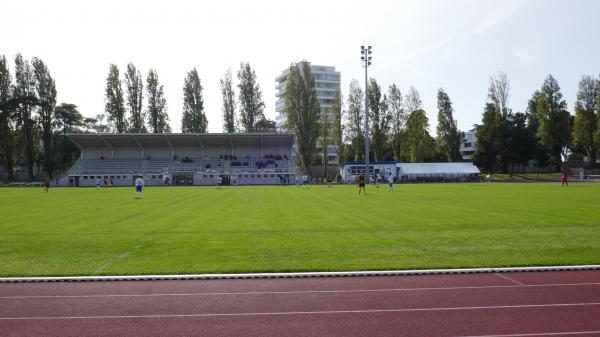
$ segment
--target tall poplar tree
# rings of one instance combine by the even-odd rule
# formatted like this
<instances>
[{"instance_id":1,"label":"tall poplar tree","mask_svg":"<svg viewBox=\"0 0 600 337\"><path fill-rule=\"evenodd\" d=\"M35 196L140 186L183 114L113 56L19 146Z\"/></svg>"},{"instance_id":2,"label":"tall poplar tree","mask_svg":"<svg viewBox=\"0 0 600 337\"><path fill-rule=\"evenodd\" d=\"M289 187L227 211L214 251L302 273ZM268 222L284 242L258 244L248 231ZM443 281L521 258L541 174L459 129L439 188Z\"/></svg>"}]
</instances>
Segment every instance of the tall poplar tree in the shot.
<instances>
[{"instance_id":1,"label":"tall poplar tree","mask_svg":"<svg viewBox=\"0 0 600 337\"><path fill-rule=\"evenodd\" d=\"M388 112L391 119L391 132L390 137L395 161L400 162L402 157L402 141L404 130L405 130L406 116L403 105L403 98L400 90L394 83L388 88L387 101Z\"/></svg>"},{"instance_id":2,"label":"tall poplar tree","mask_svg":"<svg viewBox=\"0 0 600 337\"><path fill-rule=\"evenodd\" d=\"M374 161L382 161L384 156L384 152L389 132L389 127L391 119L388 112L387 105L387 99L385 94L382 95L381 88L375 79L371 78L369 83L367 97L368 95L369 113L369 122L371 133L371 138L373 143Z\"/></svg>"},{"instance_id":3,"label":"tall poplar tree","mask_svg":"<svg viewBox=\"0 0 600 337\"><path fill-rule=\"evenodd\" d=\"M33 57L32 62L36 95L39 106L37 110L42 130L42 139L44 151L43 160L45 171L51 178L55 167L54 162L53 125L54 119L54 110L56 103L56 88L54 79L51 76L47 67L41 59Z\"/></svg>"},{"instance_id":4,"label":"tall poplar tree","mask_svg":"<svg viewBox=\"0 0 600 337\"><path fill-rule=\"evenodd\" d=\"M182 125L181 129L184 134L190 132L195 133L206 133L208 122L204 110L204 104L202 94L202 86L196 67L186 74L183 90L183 102Z\"/></svg>"},{"instance_id":5,"label":"tall poplar tree","mask_svg":"<svg viewBox=\"0 0 600 337\"><path fill-rule=\"evenodd\" d=\"M127 132L127 121L125 117L125 110L123 92L118 68L115 64L111 64L109 68L109 73L106 80L105 99L105 111L110 121L114 124L115 130L118 133L123 133Z\"/></svg>"},{"instance_id":6,"label":"tall poplar tree","mask_svg":"<svg viewBox=\"0 0 600 337\"><path fill-rule=\"evenodd\" d=\"M165 98L163 85L159 83L158 76L154 69L150 69L147 78L147 97L148 105L147 112L149 129L153 133L163 133L170 132L169 120L167 112L167 103Z\"/></svg>"},{"instance_id":7,"label":"tall poplar tree","mask_svg":"<svg viewBox=\"0 0 600 337\"><path fill-rule=\"evenodd\" d=\"M32 115L32 113L36 105L35 92L35 83L32 70L29 61L23 58L21 54L17 54L15 58L15 85L13 91L14 98L20 101L16 109L17 117L17 125L22 135L22 144L23 144L28 177L29 181L34 179L34 172L33 168L36 157L37 134L36 123Z\"/></svg>"},{"instance_id":8,"label":"tall poplar tree","mask_svg":"<svg viewBox=\"0 0 600 337\"><path fill-rule=\"evenodd\" d=\"M453 116L454 109L453 111L452 103L447 93L443 89L439 88L437 94L438 118L438 124L436 129L437 133L436 143L441 153L445 155L449 162L455 162L461 160L460 145L463 137L462 133L458 130L457 122Z\"/></svg>"},{"instance_id":9,"label":"tall poplar tree","mask_svg":"<svg viewBox=\"0 0 600 337\"><path fill-rule=\"evenodd\" d=\"M363 103L364 95L357 80L353 79L350 84L348 97L347 100L347 123L346 127L347 133L346 132L347 141L351 144L354 151L354 161L360 161L364 160L364 129Z\"/></svg>"},{"instance_id":10,"label":"tall poplar tree","mask_svg":"<svg viewBox=\"0 0 600 337\"><path fill-rule=\"evenodd\" d=\"M4 55L0 55L0 156L3 160L2 164L3 164L7 172L7 177L9 181L14 179L14 169L16 158L16 146L17 134L15 128L15 122L16 114L14 108L11 103L12 95L12 81L7 60Z\"/></svg>"},{"instance_id":11,"label":"tall poplar tree","mask_svg":"<svg viewBox=\"0 0 600 337\"><path fill-rule=\"evenodd\" d=\"M315 81L311 72L309 63L304 61L299 63L295 63L290 66L285 94L285 103L284 110L287 116L287 128L295 132L297 155L300 165L307 174L311 175L311 167L316 151L316 143L319 136L319 120L320 106L315 87Z\"/></svg>"},{"instance_id":12,"label":"tall poplar tree","mask_svg":"<svg viewBox=\"0 0 600 337\"><path fill-rule=\"evenodd\" d=\"M129 113L129 128L131 132L139 133L143 133L147 132L145 125L145 118L143 110L143 81L141 73L132 62L127 65L127 70L125 74L125 82L127 97L127 109Z\"/></svg>"},{"instance_id":13,"label":"tall poplar tree","mask_svg":"<svg viewBox=\"0 0 600 337\"><path fill-rule=\"evenodd\" d=\"M573 143L584 151L591 163L595 163L597 152L597 144L594 139L597 129L598 117L597 113L598 107L598 92L599 94L598 82L592 77L587 75L582 77L579 83L579 88L577 94L577 99L575 105L575 115L572 133Z\"/></svg>"},{"instance_id":14,"label":"tall poplar tree","mask_svg":"<svg viewBox=\"0 0 600 337\"><path fill-rule=\"evenodd\" d=\"M256 74L247 62L245 63L241 63L238 73L238 81L239 96L238 100L240 105L240 123L246 132L251 132L255 131L256 123L265 118L263 113L265 105L262 98L262 93L258 84Z\"/></svg>"},{"instance_id":15,"label":"tall poplar tree","mask_svg":"<svg viewBox=\"0 0 600 337\"><path fill-rule=\"evenodd\" d=\"M235 108L236 104L235 95L233 87L233 81L231 71L229 68L224 75L224 78L220 80L221 93L222 97L223 126L224 131L228 133L233 133L236 131L235 114Z\"/></svg>"}]
</instances>

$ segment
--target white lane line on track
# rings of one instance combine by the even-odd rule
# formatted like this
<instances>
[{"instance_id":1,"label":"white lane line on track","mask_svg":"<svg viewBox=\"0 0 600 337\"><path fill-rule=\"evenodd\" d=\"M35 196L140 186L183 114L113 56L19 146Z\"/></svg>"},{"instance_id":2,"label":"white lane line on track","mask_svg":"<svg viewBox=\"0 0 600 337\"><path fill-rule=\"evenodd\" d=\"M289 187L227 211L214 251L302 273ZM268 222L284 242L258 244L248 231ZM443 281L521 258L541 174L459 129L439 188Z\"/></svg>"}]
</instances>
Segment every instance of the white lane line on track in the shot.
<instances>
[{"instance_id":1,"label":"white lane line on track","mask_svg":"<svg viewBox=\"0 0 600 337\"><path fill-rule=\"evenodd\" d=\"M267 312L231 313L182 314L137 315L117 315L95 316L43 316L21 317L0 317L0 321L7 320L58 320L81 319L122 319L145 318L175 318L198 317L219 317L242 316L303 315L336 314L391 313L408 312L448 311L488 310L507 309L527 309L546 308L569 307L600 306L600 302L595 302L591 303L569 303L547 304L519 305L487 306L453 307L429 308L412 308L390 309L345 310L317 311Z\"/></svg>"},{"instance_id":2,"label":"white lane line on track","mask_svg":"<svg viewBox=\"0 0 600 337\"><path fill-rule=\"evenodd\" d=\"M361 289L337 290L309 290L287 291L268 291L262 292L258 291L252 292L224 292L202 293L162 293L140 294L107 294L85 295L34 295L12 296L1 296L0 300L15 299L36 299L69 298L92 298L115 297L145 297L190 296L211 296L260 295L295 294L328 293L359 293L396 292L429 291L465 290L488 289L525 288L556 287L579 286L598 286L600 283L560 283L556 284L533 284L486 286L443 287L409 288Z\"/></svg>"},{"instance_id":3,"label":"white lane line on track","mask_svg":"<svg viewBox=\"0 0 600 337\"><path fill-rule=\"evenodd\" d=\"M500 273L495 273L495 275L499 276L499 277L507 280L513 282L511 283L515 283L519 285L524 285L524 284L507 276Z\"/></svg>"},{"instance_id":4,"label":"white lane line on track","mask_svg":"<svg viewBox=\"0 0 600 337\"><path fill-rule=\"evenodd\" d=\"M598 331L588 331L566 332L551 332L537 333L517 334L513 334L491 335L481 335L461 336L456 337L524 337L547 336L551 336L574 335L583 335L596 334L600 334L600 330Z\"/></svg>"}]
</instances>

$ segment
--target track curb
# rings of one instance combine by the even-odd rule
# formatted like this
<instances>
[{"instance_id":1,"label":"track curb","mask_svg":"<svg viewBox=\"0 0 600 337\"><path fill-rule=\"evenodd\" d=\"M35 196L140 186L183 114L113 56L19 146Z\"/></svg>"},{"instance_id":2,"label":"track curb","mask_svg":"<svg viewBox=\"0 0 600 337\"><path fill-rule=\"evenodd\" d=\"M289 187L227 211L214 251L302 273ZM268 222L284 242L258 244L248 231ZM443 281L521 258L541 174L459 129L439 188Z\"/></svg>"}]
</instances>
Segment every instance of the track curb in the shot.
<instances>
[{"instance_id":1,"label":"track curb","mask_svg":"<svg viewBox=\"0 0 600 337\"><path fill-rule=\"evenodd\" d=\"M530 272L567 271L600 270L600 265L577 265L573 266L546 266L524 267L504 267L482 268L405 270L369 271L322 272L301 272L279 273L249 273L227 274L192 274L170 275L134 275L112 276L77 276L55 277L0 277L0 283L22 283L45 282L77 282L112 281L152 281L175 280L210 280L233 279L259 279L282 278L309 278L332 277L353 277L376 276L399 276L422 275L459 274L493 273Z\"/></svg>"}]
</instances>

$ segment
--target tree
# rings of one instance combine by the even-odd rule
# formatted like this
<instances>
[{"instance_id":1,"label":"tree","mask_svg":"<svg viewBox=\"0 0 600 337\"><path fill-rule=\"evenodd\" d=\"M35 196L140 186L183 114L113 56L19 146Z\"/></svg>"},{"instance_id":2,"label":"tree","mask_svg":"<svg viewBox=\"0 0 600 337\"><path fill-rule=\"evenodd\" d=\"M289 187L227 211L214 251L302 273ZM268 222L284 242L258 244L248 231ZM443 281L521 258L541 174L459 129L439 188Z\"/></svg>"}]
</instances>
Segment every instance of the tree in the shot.
<instances>
[{"instance_id":1,"label":"tree","mask_svg":"<svg viewBox=\"0 0 600 337\"><path fill-rule=\"evenodd\" d=\"M388 112L391 119L391 143L395 161L401 161L402 143L402 136L404 132L406 120L406 115L403 106L403 100L402 95L398 87L394 83L388 88L387 102Z\"/></svg>"},{"instance_id":2,"label":"tree","mask_svg":"<svg viewBox=\"0 0 600 337\"><path fill-rule=\"evenodd\" d=\"M23 142L28 179L33 181L34 177L33 167L36 157L36 142L37 134L36 123L32 116L32 112L37 103L35 96L35 83L29 62L23 58L21 54L17 54L15 58L15 85L13 91L13 96L21 102L16 106L17 120L17 126L22 134L22 138Z\"/></svg>"},{"instance_id":3,"label":"tree","mask_svg":"<svg viewBox=\"0 0 600 337\"><path fill-rule=\"evenodd\" d=\"M233 133L236 131L235 118L235 107L236 103L235 99L235 95L233 87L233 81L231 71L229 68L224 74L224 78L220 80L222 99L223 125L223 129L228 133Z\"/></svg>"},{"instance_id":4,"label":"tree","mask_svg":"<svg viewBox=\"0 0 600 337\"><path fill-rule=\"evenodd\" d=\"M54 111L55 127L58 129L55 135L55 147L57 150L55 154L55 161L56 169L65 170L72 166L79 156L81 151L70 141L66 135L67 133L81 132L81 129L84 125L84 117L80 114L76 105L69 103L61 103L55 107Z\"/></svg>"},{"instance_id":5,"label":"tree","mask_svg":"<svg viewBox=\"0 0 600 337\"><path fill-rule=\"evenodd\" d=\"M491 102L495 105L500 112L504 118L509 114L509 110L508 105L509 97L510 85L507 74L503 72L499 72L496 76L491 76L489 82L488 97Z\"/></svg>"},{"instance_id":6,"label":"tree","mask_svg":"<svg viewBox=\"0 0 600 337\"><path fill-rule=\"evenodd\" d=\"M238 73L238 81L240 112L240 123L246 132L253 132L257 121L260 121L263 117L263 113L265 105L262 99L262 94L258 83L256 74L247 62L245 63L241 63Z\"/></svg>"},{"instance_id":7,"label":"tree","mask_svg":"<svg viewBox=\"0 0 600 337\"><path fill-rule=\"evenodd\" d=\"M320 142L320 146L322 150L322 160L324 167L324 176L326 177L328 174L328 145L332 143L331 134L331 124L329 118L331 107L327 108L325 112L320 114L319 123L319 130L320 136L319 138Z\"/></svg>"},{"instance_id":8,"label":"tree","mask_svg":"<svg viewBox=\"0 0 600 337\"><path fill-rule=\"evenodd\" d=\"M106 80L105 99L105 111L109 118L113 123L115 127L115 131L118 133L123 133L127 132L127 122L125 116L125 111L123 93L118 67L114 64L111 64L109 68L109 73Z\"/></svg>"},{"instance_id":9,"label":"tree","mask_svg":"<svg viewBox=\"0 0 600 337\"><path fill-rule=\"evenodd\" d=\"M94 133L108 133L111 129L110 122L105 114L99 114L92 118L84 118L83 125L84 123L84 128L85 132Z\"/></svg>"},{"instance_id":10,"label":"tree","mask_svg":"<svg viewBox=\"0 0 600 337\"><path fill-rule=\"evenodd\" d=\"M482 168L487 172L493 172L499 157L499 139L502 117L498 108L494 103L488 102L485 107L482 119L482 124L476 126L476 140L477 138L476 149L473 157L475 164Z\"/></svg>"},{"instance_id":11,"label":"tree","mask_svg":"<svg viewBox=\"0 0 600 337\"><path fill-rule=\"evenodd\" d=\"M528 102L527 113L526 111L527 119L527 125L529 132L534 135L533 150L533 157L538 167L545 167L549 165L549 156L547 148L543 145L538 142L537 136L540 123L539 122L540 119L538 115L538 102L540 101L541 93L538 89L532 95L531 99Z\"/></svg>"},{"instance_id":12,"label":"tree","mask_svg":"<svg viewBox=\"0 0 600 337\"><path fill-rule=\"evenodd\" d=\"M524 169L528 164L529 160L533 157L535 149L535 133L531 131L527 124L528 117L526 113L521 113L519 112L514 114L509 114L506 119L508 134L510 135L508 141L508 151L510 155L510 165L514 166L515 164L520 165ZM514 168L510 170L514 173Z\"/></svg>"},{"instance_id":13,"label":"tree","mask_svg":"<svg viewBox=\"0 0 600 337\"><path fill-rule=\"evenodd\" d=\"M127 97L127 109L129 113L129 126L131 132L139 133L143 133L147 132L145 125L145 118L143 110L143 82L141 73L132 62L127 65L127 70L125 74L125 81Z\"/></svg>"},{"instance_id":14,"label":"tree","mask_svg":"<svg viewBox=\"0 0 600 337\"><path fill-rule=\"evenodd\" d=\"M11 103L13 94L11 84L11 76L9 70L7 61L5 55L0 55L0 155L3 159L3 163L8 175L7 177L9 181L14 179L14 169L16 158L16 148L17 134L15 128L14 121L16 113Z\"/></svg>"},{"instance_id":15,"label":"tree","mask_svg":"<svg viewBox=\"0 0 600 337\"><path fill-rule=\"evenodd\" d=\"M316 150L316 144L319 134L319 122L318 118L320 111L320 106L315 87L315 82L310 70L310 65L304 61L299 63L293 63L290 68L285 94L285 103L284 110L287 115L287 123L286 128L294 131L296 135L296 148L300 165L309 176L311 172L311 166ZM240 91L244 90L240 86Z\"/></svg>"},{"instance_id":16,"label":"tree","mask_svg":"<svg viewBox=\"0 0 600 337\"><path fill-rule=\"evenodd\" d=\"M422 109L422 101L421 101L419 92L413 87L411 86L408 91L404 98L404 110L406 114L410 114L415 111Z\"/></svg>"},{"instance_id":17,"label":"tree","mask_svg":"<svg viewBox=\"0 0 600 337\"><path fill-rule=\"evenodd\" d=\"M335 92L333 103L330 109L331 114L333 122L331 132L331 139L332 144L336 147L336 151L338 155L338 159L339 163L343 163L345 159L344 156L344 143L343 139L344 129L343 120L344 116L342 104L342 95L339 89Z\"/></svg>"},{"instance_id":18,"label":"tree","mask_svg":"<svg viewBox=\"0 0 600 337\"><path fill-rule=\"evenodd\" d=\"M573 143L584 150L586 155L592 164L596 162L597 145L594 139L597 129L598 91L597 82L593 77L585 75L579 83L579 89L577 93L577 100L575 104L575 116L573 129L572 131Z\"/></svg>"},{"instance_id":19,"label":"tree","mask_svg":"<svg viewBox=\"0 0 600 337\"><path fill-rule=\"evenodd\" d=\"M150 69L147 78L147 92L148 108L147 113L149 126L152 133L161 133L170 132L169 120L167 112L167 105L166 100L164 97L164 87L159 83L158 76L155 70Z\"/></svg>"},{"instance_id":20,"label":"tree","mask_svg":"<svg viewBox=\"0 0 600 337\"><path fill-rule=\"evenodd\" d=\"M56 104L56 88L54 79L51 76L47 67L41 59L33 57L32 62L36 95L39 106L38 112L40 124L42 128L42 138L44 150L44 167L47 174L52 177L54 169L54 151L53 136L54 108Z\"/></svg>"},{"instance_id":21,"label":"tree","mask_svg":"<svg viewBox=\"0 0 600 337\"><path fill-rule=\"evenodd\" d=\"M187 73L184 82L183 93L184 97L182 119L182 125L181 129L183 133L189 132L200 133L206 133L208 121L204 112L201 81L198 74L196 68Z\"/></svg>"},{"instance_id":22,"label":"tree","mask_svg":"<svg viewBox=\"0 0 600 337\"><path fill-rule=\"evenodd\" d=\"M65 135L69 133L81 132L80 127L84 126L84 117L79 113L77 105L69 103L61 103L55 107L54 112L55 125L62 134Z\"/></svg>"},{"instance_id":23,"label":"tree","mask_svg":"<svg viewBox=\"0 0 600 337\"><path fill-rule=\"evenodd\" d=\"M433 141L428 131L429 123L424 110L420 109L412 112L408 117L406 125L406 138L410 156L410 160L413 162L422 162L424 159L433 155Z\"/></svg>"},{"instance_id":24,"label":"tree","mask_svg":"<svg viewBox=\"0 0 600 337\"><path fill-rule=\"evenodd\" d=\"M353 79L350 84L347 102L348 109L347 112L347 123L346 130L348 131L346 135L348 141L351 145L354 152L354 161L360 161L364 160L364 141L362 105L363 93L357 80Z\"/></svg>"},{"instance_id":25,"label":"tree","mask_svg":"<svg viewBox=\"0 0 600 337\"><path fill-rule=\"evenodd\" d=\"M369 111L369 121L374 149L374 156L375 161L382 161L384 156L384 152L390 127L389 127L391 118L388 113L386 95L381 93L381 88L378 84L375 79L371 78L369 83L367 97L368 95Z\"/></svg>"},{"instance_id":26,"label":"tree","mask_svg":"<svg viewBox=\"0 0 600 337\"><path fill-rule=\"evenodd\" d=\"M460 145L464 136L458 129L457 122L453 117L453 111L452 103L448 95L444 90L440 88L437 93L438 116L437 135L436 141L441 153L443 153L450 162L455 162L461 160Z\"/></svg>"},{"instance_id":27,"label":"tree","mask_svg":"<svg viewBox=\"0 0 600 337\"><path fill-rule=\"evenodd\" d=\"M255 123L255 132L276 132L276 122L272 120L268 120L266 117L262 116L260 120Z\"/></svg>"},{"instance_id":28,"label":"tree","mask_svg":"<svg viewBox=\"0 0 600 337\"><path fill-rule=\"evenodd\" d=\"M537 105L537 114L539 125L537 135L539 142L547 148L550 155L551 163L555 165L557 170L560 170L561 161L561 156L565 155L568 146L570 142L570 115L568 111L566 102L562 97L558 83L552 75L548 75L540 91L540 96Z\"/></svg>"}]
</instances>

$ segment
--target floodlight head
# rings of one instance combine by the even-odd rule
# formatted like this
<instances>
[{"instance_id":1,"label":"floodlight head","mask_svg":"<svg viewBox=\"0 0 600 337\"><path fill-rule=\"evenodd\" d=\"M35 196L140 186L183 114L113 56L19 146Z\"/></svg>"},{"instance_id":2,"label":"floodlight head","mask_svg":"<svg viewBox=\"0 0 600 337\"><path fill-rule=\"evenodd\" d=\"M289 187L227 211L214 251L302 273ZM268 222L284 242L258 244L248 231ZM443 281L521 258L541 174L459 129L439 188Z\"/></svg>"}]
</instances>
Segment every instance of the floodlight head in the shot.
<instances>
[{"instance_id":1,"label":"floodlight head","mask_svg":"<svg viewBox=\"0 0 600 337\"><path fill-rule=\"evenodd\" d=\"M364 62L365 58L364 56L360 58L362 59L360 60L363 60Z\"/></svg>"},{"instance_id":2,"label":"floodlight head","mask_svg":"<svg viewBox=\"0 0 600 337\"><path fill-rule=\"evenodd\" d=\"M368 59L369 61L373 58L369 56Z\"/></svg>"},{"instance_id":3,"label":"floodlight head","mask_svg":"<svg viewBox=\"0 0 600 337\"><path fill-rule=\"evenodd\" d=\"M368 46L368 49L371 50L372 48L372 46Z\"/></svg>"},{"instance_id":4,"label":"floodlight head","mask_svg":"<svg viewBox=\"0 0 600 337\"><path fill-rule=\"evenodd\" d=\"M370 60L368 63L369 67L371 64Z\"/></svg>"},{"instance_id":5,"label":"floodlight head","mask_svg":"<svg viewBox=\"0 0 600 337\"><path fill-rule=\"evenodd\" d=\"M368 50L368 54L372 54L372 51L370 50Z\"/></svg>"},{"instance_id":6,"label":"floodlight head","mask_svg":"<svg viewBox=\"0 0 600 337\"><path fill-rule=\"evenodd\" d=\"M365 49L364 45L361 45L361 50L364 50Z\"/></svg>"},{"instance_id":7,"label":"floodlight head","mask_svg":"<svg viewBox=\"0 0 600 337\"><path fill-rule=\"evenodd\" d=\"M363 50L361 50L361 54L364 55L365 53L365 51Z\"/></svg>"}]
</instances>

